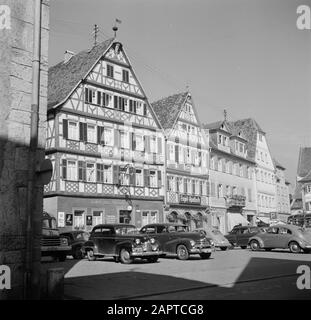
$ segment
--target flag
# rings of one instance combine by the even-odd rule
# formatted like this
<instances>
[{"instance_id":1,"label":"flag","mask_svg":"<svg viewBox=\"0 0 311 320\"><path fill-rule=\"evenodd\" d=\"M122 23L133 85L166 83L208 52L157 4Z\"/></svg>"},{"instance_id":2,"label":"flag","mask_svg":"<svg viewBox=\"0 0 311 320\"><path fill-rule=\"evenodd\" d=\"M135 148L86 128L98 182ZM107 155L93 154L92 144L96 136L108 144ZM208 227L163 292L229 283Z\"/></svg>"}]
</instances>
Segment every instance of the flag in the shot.
<instances>
[{"instance_id":1,"label":"flag","mask_svg":"<svg viewBox=\"0 0 311 320\"><path fill-rule=\"evenodd\" d=\"M123 22L121 20L117 19L115 20L117 24L118 23L121 24Z\"/></svg>"}]
</instances>

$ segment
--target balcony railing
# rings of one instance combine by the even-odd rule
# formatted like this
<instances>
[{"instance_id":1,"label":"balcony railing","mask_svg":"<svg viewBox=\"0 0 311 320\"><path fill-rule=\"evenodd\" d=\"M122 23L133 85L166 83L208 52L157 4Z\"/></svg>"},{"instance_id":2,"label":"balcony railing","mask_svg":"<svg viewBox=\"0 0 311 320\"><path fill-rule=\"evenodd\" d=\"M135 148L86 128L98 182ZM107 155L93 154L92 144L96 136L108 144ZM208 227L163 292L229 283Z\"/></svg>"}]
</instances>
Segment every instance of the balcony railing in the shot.
<instances>
[{"instance_id":1,"label":"balcony railing","mask_svg":"<svg viewBox=\"0 0 311 320\"><path fill-rule=\"evenodd\" d=\"M232 195L227 198L227 205L229 208L232 207L245 207L246 205L246 197L242 195Z\"/></svg>"}]
</instances>

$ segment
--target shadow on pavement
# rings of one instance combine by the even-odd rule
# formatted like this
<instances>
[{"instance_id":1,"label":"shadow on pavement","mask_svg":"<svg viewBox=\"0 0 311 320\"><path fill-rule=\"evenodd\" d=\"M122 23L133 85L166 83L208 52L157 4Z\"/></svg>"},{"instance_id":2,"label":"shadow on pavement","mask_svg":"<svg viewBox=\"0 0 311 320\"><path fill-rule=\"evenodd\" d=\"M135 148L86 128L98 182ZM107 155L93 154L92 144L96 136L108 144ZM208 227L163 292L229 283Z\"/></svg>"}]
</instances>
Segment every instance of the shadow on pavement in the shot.
<instances>
[{"instance_id":1,"label":"shadow on pavement","mask_svg":"<svg viewBox=\"0 0 311 320\"><path fill-rule=\"evenodd\" d=\"M248 263L236 280L230 284L219 284L182 278L176 269L176 276L133 271L128 269L123 272L109 273L87 276L72 277L65 279L65 295L67 299L107 300L128 299L201 299L205 300L222 299L243 299L247 300L280 299L311 299L310 290L298 290L296 284L298 276L296 273L298 265L308 265L311 269L311 261L299 261L293 260L252 257ZM187 263L187 261L180 261L180 263ZM157 263L161 264L161 260ZM104 262L111 262L107 260Z\"/></svg>"}]
</instances>

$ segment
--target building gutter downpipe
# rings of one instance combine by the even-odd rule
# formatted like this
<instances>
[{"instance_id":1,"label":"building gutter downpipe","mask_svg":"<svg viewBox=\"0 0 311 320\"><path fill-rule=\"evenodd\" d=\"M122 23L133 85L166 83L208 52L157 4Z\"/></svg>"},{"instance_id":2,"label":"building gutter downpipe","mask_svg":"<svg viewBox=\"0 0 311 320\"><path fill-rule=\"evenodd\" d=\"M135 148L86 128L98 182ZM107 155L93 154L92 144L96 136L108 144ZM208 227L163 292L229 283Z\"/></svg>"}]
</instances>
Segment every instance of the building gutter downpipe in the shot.
<instances>
[{"instance_id":1,"label":"building gutter downpipe","mask_svg":"<svg viewBox=\"0 0 311 320\"><path fill-rule=\"evenodd\" d=\"M27 299L39 299L40 295L40 266L36 266L35 259L39 258L39 253L35 251L37 247L35 242L36 236L35 216L40 209L38 206L38 190L36 186L37 157L38 141L39 111L40 89L40 66L41 44L41 0L34 0L34 26L33 37L34 41L33 50L32 73L32 89L30 135L29 154L28 189L27 198L27 218L26 241L26 269L24 281L25 281L24 298Z\"/></svg>"}]
</instances>

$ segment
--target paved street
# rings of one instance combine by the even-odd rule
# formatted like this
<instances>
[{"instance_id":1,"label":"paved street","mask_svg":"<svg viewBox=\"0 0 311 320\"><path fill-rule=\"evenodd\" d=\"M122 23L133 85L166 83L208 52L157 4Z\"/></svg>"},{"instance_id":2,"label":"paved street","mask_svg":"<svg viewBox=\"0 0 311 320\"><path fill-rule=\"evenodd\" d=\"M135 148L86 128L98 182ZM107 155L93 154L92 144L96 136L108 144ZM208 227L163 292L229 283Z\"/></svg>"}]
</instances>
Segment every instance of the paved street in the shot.
<instances>
[{"instance_id":1,"label":"paved street","mask_svg":"<svg viewBox=\"0 0 311 320\"><path fill-rule=\"evenodd\" d=\"M147 263L138 261L130 265L123 265L115 262L109 258L93 262L85 260L70 260L54 263L46 262L42 263L44 273L47 268L61 267L65 268L65 294L67 299L168 299L299 299L311 299L311 290L298 290L296 286L297 277L296 270L299 265L307 265L311 267L311 254L292 254L286 251L258 252L253 252L249 250L235 249L224 252L216 251L209 260L204 260L194 257L187 261L180 261L172 257L160 259L158 263Z\"/></svg>"}]
</instances>

